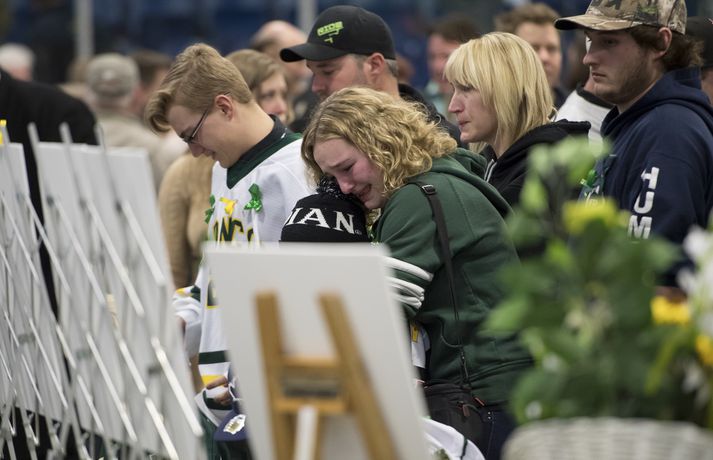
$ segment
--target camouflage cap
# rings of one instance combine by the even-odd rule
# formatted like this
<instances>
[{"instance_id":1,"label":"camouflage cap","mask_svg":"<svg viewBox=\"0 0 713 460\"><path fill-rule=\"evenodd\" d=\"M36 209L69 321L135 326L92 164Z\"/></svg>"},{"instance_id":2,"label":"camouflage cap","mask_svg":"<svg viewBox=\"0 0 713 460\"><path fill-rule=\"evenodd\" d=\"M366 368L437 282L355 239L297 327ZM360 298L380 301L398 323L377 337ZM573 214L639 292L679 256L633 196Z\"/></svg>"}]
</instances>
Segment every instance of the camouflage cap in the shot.
<instances>
[{"instance_id":1,"label":"camouflage cap","mask_svg":"<svg viewBox=\"0 0 713 460\"><path fill-rule=\"evenodd\" d=\"M687 13L686 5L684 0L592 0L584 15L573 16L559 19L555 21L555 27L564 30L581 28L604 31L611 31L628 29L640 25L667 27L673 31L683 34L685 33Z\"/></svg>"}]
</instances>

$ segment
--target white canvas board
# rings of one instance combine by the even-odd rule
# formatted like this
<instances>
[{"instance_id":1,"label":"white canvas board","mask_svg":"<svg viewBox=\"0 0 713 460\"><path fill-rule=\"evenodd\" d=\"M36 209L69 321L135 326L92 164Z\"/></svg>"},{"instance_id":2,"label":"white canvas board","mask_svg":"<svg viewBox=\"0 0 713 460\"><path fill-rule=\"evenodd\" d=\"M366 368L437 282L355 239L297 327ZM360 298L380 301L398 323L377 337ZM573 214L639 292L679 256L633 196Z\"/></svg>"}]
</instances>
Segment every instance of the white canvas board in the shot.
<instances>
[{"instance_id":1,"label":"white canvas board","mask_svg":"<svg viewBox=\"0 0 713 460\"><path fill-rule=\"evenodd\" d=\"M40 177L40 184L45 220L44 225L51 242L59 255L61 267L69 285L70 292L58 296L61 327L77 362L79 372L88 387L89 394L94 400L100 418L109 436L116 439L123 439L123 433L116 410L110 400L109 394L89 350L85 333L90 332L100 352L110 379L114 384L119 395L124 396L132 384L116 345L108 312L104 309L97 296L104 297L107 288L96 265L89 267L91 273L87 273L86 268L81 262L69 237L70 231L66 224L70 225L82 250L91 263L109 263L106 257L97 253L96 235L89 231L91 227L88 213L82 207L82 202L89 194L84 181L80 176L82 171L63 144L40 142L35 151ZM79 404L81 425L87 429L92 429L92 420L85 405ZM97 293L90 282L91 276L95 279L101 292ZM57 211L61 207L68 221L63 223Z\"/></svg>"},{"instance_id":2,"label":"white canvas board","mask_svg":"<svg viewBox=\"0 0 713 460\"><path fill-rule=\"evenodd\" d=\"M14 143L8 144L0 144L0 191L5 197L6 201L10 207L14 217L18 220L18 224L23 232L28 230L29 221L27 213L22 213L21 201L23 196L29 196L29 186L28 184L22 144Z\"/></svg>"},{"instance_id":3,"label":"white canvas board","mask_svg":"<svg viewBox=\"0 0 713 460\"><path fill-rule=\"evenodd\" d=\"M0 197L3 217L0 230L0 238L3 242L3 272L0 291L5 292L7 301L0 309L0 313L5 309L10 321L6 326L12 328L15 335L22 338L16 351L7 334L4 340L6 359L22 365L11 368L15 384L24 386L23 397L18 403L22 408L36 410L43 415L56 419L61 418L63 412L57 392L56 384L63 372L60 346L54 333L54 320L46 297L40 294L46 290L40 267L37 241L30 211L30 195L22 144L12 143L0 145ZM34 322L39 338L38 344L30 327L30 319ZM42 397L41 405L35 396L35 389ZM40 354L40 345L45 350Z\"/></svg>"},{"instance_id":4,"label":"white canvas board","mask_svg":"<svg viewBox=\"0 0 713 460\"><path fill-rule=\"evenodd\" d=\"M264 379L257 318L255 310L255 294L264 290L274 290L278 296L283 337L287 353L311 356L332 357L333 351L317 299L319 292L335 292L343 299L351 326L390 434L395 443L399 458L418 459L427 457L420 417L427 412L413 385L407 334L403 314L387 284L387 269L383 263L384 251L381 247L362 245L294 244L290 245L267 245L257 248L234 246L207 246L205 250L216 292L229 353L239 384L248 418L247 425L253 452L262 460L274 458L272 435L269 425L266 384ZM328 438L323 445L323 458L365 458L366 447L352 422L340 420L328 424L325 430Z\"/></svg>"},{"instance_id":5,"label":"white canvas board","mask_svg":"<svg viewBox=\"0 0 713 460\"><path fill-rule=\"evenodd\" d=\"M121 327L132 355L138 366L148 390L148 394L163 414L170 433L180 452L191 452L192 458L196 437L185 435L189 427L184 413L174 394L168 392L166 380L162 374L151 371L156 363L150 338L155 337L159 338L172 366L179 376L184 396L190 392L190 381L181 339L170 300L171 296L169 279L170 275L167 253L162 231L152 173L146 149L132 147L110 148L105 155L98 146L73 145L71 149L75 166L83 172L79 175L87 180L79 190L87 190L120 255L124 255L129 244L134 256L129 260L123 260L128 270L131 281L142 303L146 315L145 320L136 315L125 297L117 296L117 306L124 309L120 317ZM127 207L134 216L159 271L159 278L151 271L146 260L137 257L136 235L129 230L125 216L117 209L117 202ZM134 418L138 426L152 427L151 422L147 414ZM137 415L146 409L140 404L135 410Z\"/></svg>"},{"instance_id":6,"label":"white canvas board","mask_svg":"<svg viewBox=\"0 0 713 460\"><path fill-rule=\"evenodd\" d=\"M83 183L79 188L86 195L85 199L92 200L112 241L129 273L133 284L144 306L149 328L153 335L159 336L169 307L170 291L168 259L160 223L156 195L149 161L145 148L110 148L106 156L98 146L78 145L71 148L73 163L79 171L78 176ZM142 251L137 242L137 236L129 226L124 212L120 211L118 204L125 206L129 213L133 214L140 229L141 238L148 244ZM149 263L155 263L157 274L151 271ZM131 251L132 257L127 257L127 250Z\"/></svg>"},{"instance_id":7,"label":"white canvas board","mask_svg":"<svg viewBox=\"0 0 713 460\"><path fill-rule=\"evenodd\" d=\"M139 375L146 386L147 395L139 392L124 360L119 353L115 339L112 321L106 310L100 310L84 269L75 255L63 258L62 263L73 293L80 293L61 306L62 325L72 349L82 357L79 367L107 432L113 439L123 439L123 429L115 407L91 357L87 355L86 341L78 319L88 326L104 360L112 382L128 412L141 446L148 450L161 451L158 433L146 409L145 396L151 397L167 426L168 433L182 457L201 458L196 452L202 441L193 432L163 373L157 371L151 338L158 338L185 396L189 393L190 381L178 329L170 303L170 294L166 280L169 272L166 252L157 209L156 194L146 152L142 149L125 148L109 150L106 157L97 146L72 144L67 150L63 144L39 143L37 156L42 176L43 199L63 206L83 249L93 264L91 268L103 294L112 292L118 318L119 332L124 338ZM138 316L129 302L129 297L105 248L97 244L97 235L87 212L89 205L95 210L130 279L129 283L137 294L146 315ZM128 206L133 213L157 265L158 277L151 272L144 260L125 219L117 206L118 201ZM51 240L68 242L67 232L54 215L47 219ZM83 427L92 429L86 404L79 404ZM133 253L129 261L126 256L130 245ZM97 247L105 252L97 257ZM66 244L65 253L71 253Z\"/></svg>"},{"instance_id":8,"label":"white canvas board","mask_svg":"<svg viewBox=\"0 0 713 460\"><path fill-rule=\"evenodd\" d=\"M35 149L35 155L39 173L42 204L45 216L45 224L51 240L56 242L59 237L54 227L55 223L54 216L51 212L52 207L48 201L57 200L61 203L69 221L75 224L74 229L86 252L89 242L87 231L87 217L80 207L79 180L71 166L71 160L64 146L58 143L40 142Z\"/></svg>"}]
</instances>

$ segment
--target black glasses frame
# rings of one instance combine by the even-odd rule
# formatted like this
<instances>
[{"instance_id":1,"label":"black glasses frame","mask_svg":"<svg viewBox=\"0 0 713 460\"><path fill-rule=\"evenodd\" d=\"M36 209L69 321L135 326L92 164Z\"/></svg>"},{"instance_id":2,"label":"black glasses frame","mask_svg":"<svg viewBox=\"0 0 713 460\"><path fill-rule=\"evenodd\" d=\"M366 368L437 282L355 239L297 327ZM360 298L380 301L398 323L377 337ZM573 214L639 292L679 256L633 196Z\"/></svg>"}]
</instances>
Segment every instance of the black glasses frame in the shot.
<instances>
[{"instance_id":1,"label":"black glasses frame","mask_svg":"<svg viewBox=\"0 0 713 460\"><path fill-rule=\"evenodd\" d=\"M196 126L191 133L187 136L182 137L182 140L187 144L192 144L199 131L203 124L205 119L210 111L210 106L203 113Z\"/></svg>"}]
</instances>

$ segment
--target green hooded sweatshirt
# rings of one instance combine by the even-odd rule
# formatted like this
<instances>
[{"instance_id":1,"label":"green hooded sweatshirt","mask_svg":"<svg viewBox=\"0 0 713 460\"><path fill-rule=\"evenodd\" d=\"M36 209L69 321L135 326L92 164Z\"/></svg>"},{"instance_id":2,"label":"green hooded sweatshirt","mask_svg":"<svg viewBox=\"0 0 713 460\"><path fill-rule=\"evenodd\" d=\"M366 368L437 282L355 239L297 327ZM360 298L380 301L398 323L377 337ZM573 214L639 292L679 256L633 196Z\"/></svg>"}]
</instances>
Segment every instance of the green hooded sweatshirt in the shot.
<instances>
[{"instance_id":1,"label":"green hooded sweatshirt","mask_svg":"<svg viewBox=\"0 0 713 460\"><path fill-rule=\"evenodd\" d=\"M532 364L532 360L515 336L491 336L482 332L485 320L504 295L497 273L507 264L518 263L518 257L507 233L504 218L511 209L496 190L482 179L485 160L480 156L459 148L453 155L434 159L432 169L410 180L435 186L444 213L452 256L459 323L455 321L448 279L441 256L435 221L428 200L418 186L408 184L395 191L386 203L375 227L375 241L388 246L394 260L394 275L401 285L399 297L409 320L421 325L428 334L430 345L428 368L429 379L461 383L460 353L454 346L460 337L464 347L472 394L487 403L506 403L518 375Z\"/></svg>"}]
</instances>

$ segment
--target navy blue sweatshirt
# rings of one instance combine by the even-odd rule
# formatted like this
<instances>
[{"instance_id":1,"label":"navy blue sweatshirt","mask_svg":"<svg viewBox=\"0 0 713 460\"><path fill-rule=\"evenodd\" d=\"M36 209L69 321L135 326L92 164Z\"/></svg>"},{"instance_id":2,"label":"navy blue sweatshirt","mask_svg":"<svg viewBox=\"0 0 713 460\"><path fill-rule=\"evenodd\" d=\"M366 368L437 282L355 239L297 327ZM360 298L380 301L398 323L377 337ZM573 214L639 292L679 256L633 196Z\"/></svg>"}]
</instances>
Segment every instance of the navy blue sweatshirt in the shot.
<instances>
[{"instance_id":1,"label":"navy blue sweatshirt","mask_svg":"<svg viewBox=\"0 0 713 460\"><path fill-rule=\"evenodd\" d=\"M602 135L613 144L609 156L599 161L596 168L599 179L593 193L614 198L622 209L630 212L629 235L640 238L647 238L653 233L677 244L681 243L694 224L706 228L713 203L713 110L705 94L700 89L700 73L695 67L668 72L640 99L621 114L616 107L605 117L602 126ZM692 263L685 258L669 269L661 281L665 285L676 285L676 274L681 267Z\"/></svg>"}]
</instances>

